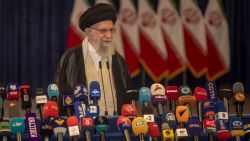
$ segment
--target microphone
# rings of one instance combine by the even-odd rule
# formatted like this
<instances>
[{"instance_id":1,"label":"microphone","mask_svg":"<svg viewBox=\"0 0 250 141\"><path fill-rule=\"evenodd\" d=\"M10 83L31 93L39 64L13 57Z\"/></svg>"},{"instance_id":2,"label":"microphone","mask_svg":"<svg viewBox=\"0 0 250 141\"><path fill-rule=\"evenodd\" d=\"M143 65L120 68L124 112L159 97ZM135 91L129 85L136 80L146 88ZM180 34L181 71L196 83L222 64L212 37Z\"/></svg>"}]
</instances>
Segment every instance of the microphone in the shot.
<instances>
[{"instance_id":1,"label":"microphone","mask_svg":"<svg viewBox=\"0 0 250 141\"><path fill-rule=\"evenodd\" d=\"M214 114L216 108L214 100L208 99L204 100L203 100L201 104L202 112L202 114L204 118L207 117L212 118L213 120L214 116L215 112Z\"/></svg>"},{"instance_id":2,"label":"microphone","mask_svg":"<svg viewBox=\"0 0 250 141\"><path fill-rule=\"evenodd\" d=\"M0 98L1 96L3 100L4 99L6 98L6 90L4 85L0 85Z\"/></svg>"},{"instance_id":3,"label":"microphone","mask_svg":"<svg viewBox=\"0 0 250 141\"><path fill-rule=\"evenodd\" d=\"M133 86L128 86L127 90L126 91L126 96L124 97L128 98L128 101L131 101L131 104L136 105L136 102L139 98L139 94L138 96L139 90Z\"/></svg>"},{"instance_id":4,"label":"microphone","mask_svg":"<svg viewBox=\"0 0 250 141\"><path fill-rule=\"evenodd\" d=\"M225 140L225 141L230 139L230 133L226 124L223 120L217 120L216 122L217 136L219 141L221 140Z\"/></svg>"},{"instance_id":5,"label":"microphone","mask_svg":"<svg viewBox=\"0 0 250 141\"><path fill-rule=\"evenodd\" d=\"M131 141L131 139L129 133L132 129L132 124L129 118L128 118L124 116L120 116L117 120L117 128L119 131L123 133L126 141Z\"/></svg>"},{"instance_id":6,"label":"microphone","mask_svg":"<svg viewBox=\"0 0 250 141\"><path fill-rule=\"evenodd\" d=\"M187 107L189 111L189 117L192 117L191 109L191 105L192 105L196 102L195 98L192 94L192 92L190 88L191 87L185 86L180 86L179 89L179 93L180 95L178 100L180 105L184 105L187 106Z\"/></svg>"},{"instance_id":7,"label":"microphone","mask_svg":"<svg viewBox=\"0 0 250 141\"><path fill-rule=\"evenodd\" d=\"M40 131L39 131L37 118L35 113L27 112L25 115L26 124L28 137L29 141L39 141L40 139Z\"/></svg>"},{"instance_id":8,"label":"microphone","mask_svg":"<svg viewBox=\"0 0 250 141\"><path fill-rule=\"evenodd\" d=\"M98 103L97 100L100 100L101 96L101 92L99 83L96 81L91 81L89 88L90 89L89 96L90 100L93 100L94 103ZM105 103L106 104L106 101L105 99ZM105 107L107 106L105 105ZM104 96L105 98L105 95Z\"/></svg>"},{"instance_id":9,"label":"microphone","mask_svg":"<svg viewBox=\"0 0 250 141\"><path fill-rule=\"evenodd\" d=\"M111 75L112 73L110 69L110 65L108 60L107 58L106 64L107 68L109 73L108 73L110 85L111 87L112 98L114 107L113 111L113 115L117 115L117 112L115 108L115 103L114 96L116 96L116 94L114 94L113 84L111 79ZM134 104L135 106L135 103L131 103ZM101 74L102 76L102 73ZM102 81L103 83L103 80Z\"/></svg>"},{"instance_id":10,"label":"microphone","mask_svg":"<svg viewBox=\"0 0 250 141\"><path fill-rule=\"evenodd\" d=\"M58 117L59 110L58 108L58 104L56 102L52 101L48 101L48 102L44 104L42 112L42 115L43 119L49 118L51 117L55 118Z\"/></svg>"},{"instance_id":11,"label":"microphone","mask_svg":"<svg viewBox=\"0 0 250 141\"><path fill-rule=\"evenodd\" d=\"M15 118L12 118L10 121L11 130L13 134L16 134L17 141L21 141L22 139L21 133L22 134L24 132L25 128L25 124L23 119L19 117Z\"/></svg>"},{"instance_id":12,"label":"microphone","mask_svg":"<svg viewBox=\"0 0 250 141\"><path fill-rule=\"evenodd\" d=\"M47 93L50 100L57 102L58 101L59 93L59 89L57 85L52 83L53 84L49 84L47 89Z\"/></svg>"},{"instance_id":13,"label":"microphone","mask_svg":"<svg viewBox=\"0 0 250 141\"><path fill-rule=\"evenodd\" d=\"M125 104L123 105L122 106L122 111L121 109L122 116L123 116L127 117L131 119L132 122L135 117L136 119L137 114L137 110L135 106L136 105L130 104Z\"/></svg>"},{"instance_id":14,"label":"microphone","mask_svg":"<svg viewBox=\"0 0 250 141\"><path fill-rule=\"evenodd\" d=\"M86 111L84 110L83 109L82 103L79 101L75 101L74 104L74 108L75 114L78 119L79 122L81 118L82 117L86 115Z\"/></svg>"},{"instance_id":15,"label":"microphone","mask_svg":"<svg viewBox=\"0 0 250 141\"><path fill-rule=\"evenodd\" d=\"M163 85L159 83L156 83L154 84L151 85L151 90L152 98L151 96L152 104L155 106L157 106L157 108L159 115L162 115L163 111L163 109L162 105L166 104L167 103L167 99L165 93L165 89Z\"/></svg>"},{"instance_id":16,"label":"microphone","mask_svg":"<svg viewBox=\"0 0 250 141\"><path fill-rule=\"evenodd\" d=\"M139 136L139 140L141 141L145 141L144 140L145 133L146 135L148 131L148 127L147 123L144 118L140 117L136 117L132 122L132 130L135 136Z\"/></svg>"},{"instance_id":17,"label":"microphone","mask_svg":"<svg viewBox=\"0 0 250 141\"><path fill-rule=\"evenodd\" d=\"M102 71L102 64L100 60L99 63L99 67L101 74L101 79L103 91L103 93L105 104L105 115L108 115L107 105L106 100L106 96L104 88L103 76Z\"/></svg>"},{"instance_id":18,"label":"microphone","mask_svg":"<svg viewBox=\"0 0 250 141\"><path fill-rule=\"evenodd\" d=\"M249 140L250 138L250 118L249 117L245 117L243 118L244 128L244 138L245 140Z\"/></svg>"},{"instance_id":19,"label":"microphone","mask_svg":"<svg viewBox=\"0 0 250 141\"><path fill-rule=\"evenodd\" d=\"M232 96L232 93L231 86L226 84L222 85L219 86L219 91L218 96L223 100L227 113L229 113L229 110L228 105L229 107L228 102L228 98L229 100Z\"/></svg>"},{"instance_id":20,"label":"microphone","mask_svg":"<svg viewBox=\"0 0 250 141\"><path fill-rule=\"evenodd\" d=\"M3 103L3 99L0 95L0 121L2 121L4 116L4 110Z\"/></svg>"},{"instance_id":21,"label":"microphone","mask_svg":"<svg viewBox=\"0 0 250 141\"><path fill-rule=\"evenodd\" d=\"M64 94L63 97L63 109L66 109L67 111L67 115L68 117L72 115L71 112L72 110L71 109L74 105L74 95L70 93L68 94Z\"/></svg>"},{"instance_id":22,"label":"microphone","mask_svg":"<svg viewBox=\"0 0 250 141\"><path fill-rule=\"evenodd\" d=\"M31 102L30 86L28 85L24 85L20 86L20 92L21 96L22 108L24 110L26 110L26 112L30 111L32 103Z\"/></svg>"},{"instance_id":23,"label":"microphone","mask_svg":"<svg viewBox=\"0 0 250 141\"><path fill-rule=\"evenodd\" d=\"M235 141L239 141L242 139L240 138L244 136L243 120L239 117L231 117L229 121L230 121L230 125L229 123L230 131L233 138L234 136Z\"/></svg>"},{"instance_id":24,"label":"microphone","mask_svg":"<svg viewBox=\"0 0 250 141\"><path fill-rule=\"evenodd\" d=\"M206 82L205 84L205 88L207 92L209 100L210 99L217 100L217 94L218 96L217 92L217 88L215 83L211 81L212 82Z\"/></svg>"},{"instance_id":25,"label":"microphone","mask_svg":"<svg viewBox=\"0 0 250 141\"><path fill-rule=\"evenodd\" d=\"M208 96L205 89L200 87L195 87L194 94L194 96L197 102L197 109L198 107L197 112L197 114L199 118L200 123L202 123L203 119L202 117L201 106L202 101L208 98Z\"/></svg>"},{"instance_id":26,"label":"microphone","mask_svg":"<svg viewBox=\"0 0 250 141\"><path fill-rule=\"evenodd\" d=\"M233 93L234 105L236 106L236 110L237 116L242 116L243 114L243 107L245 99L244 87L242 83L241 82L237 82L233 84Z\"/></svg>"},{"instance_id":27,"label":"microphone","mask_svg":"<svg viewBox=\"0 0 250 141\"><path fill-rule=\"evenodd\" d=\"M106 140L105 133L109 128L108 119L106 117L102 116L99 116L94 119L95 128L98 134L99 132L100 136L100 140L102 141L105 141Z\"/></svg>"},{"instance_id":28,"label":"microphone","mask_svg":"<svg viewBox=\"0 0 250 141\"><path fill-rule=\"evenodd\" d=\"M228 114L225 107L224 103L221 101L217 101L216 104L216 109L215 120L224 120L227 124L229 117L228 119Z\"/></svg>"},{"instance_id":29,"label":"microphone","mask_svg":"<svg viewBox=\"0 0 250 141\"><path fill-rule=\"evenodd\" d=\"M95 103L87 105L86 110L86 116L89 117L94 117L92 118L98 117L100 112L99 105Z\"/></svg>"},{"instance_id":30,"label":"microphone","mask_svg":"<svg viewBox=\"0 0 250 141\"><path fill-rule=\"evenodd\" d=\"M148 131L151 138L152 136L152 138L154 141L158 141L158 137L160 136L160 131L158 125L154 122L150 122L152 123L149 123L148 127Z\"/></svg>"},{"instance_id":31,"label":"microphone","mask_svg":"<svg viewBox=\"0 0 250 141\"><path fill-rule=\"evenodd\" d=\"M2 137L2 141L8 141L9 136L11 135L11 131L10 124L11 123L7 122L2 121L1 123L0 121L0 136Z\"/></svg>"},{"instance_id":32,"label":"microphone","mask_svg":"<svg viewBox=\"0 0 250 141\"><path fill-rule=\"evenodd\" d=\"M49 139L53 134L53 129L52 122L53 118L45 118L47 119L42 119L40 126L41 126L40 131L40 133L42 137L45 141L48 141ZM42 115L45 117L47 116Z\"/></svg>"},{"instance_id":33,"label":"microphone","mask_svg":"<svg viewBox=\"0 0 250 141\"><path fill-rule=\"evenodd\" d=\"M147 123L154 122L155 122L153 111L152 107L143 107L142 109L142 113L143 117L146 121Z\"/></svg>"},{"instance_id":34,"label":"microphone","mask_svg":"<svg viewBox=\"0 0 250 141\"><path fill-rule=\"evenodd\" d=\"M94 129L94 125L93 120L91 117L82 117L81 120L81 131L85 136L85 140L87 141L91 141L91 131L95 130Z\"/></svg>"},{"instance_id":35,"label":"microphone","mask_svg":"<svg viewBox=\"0 0 250 141\"><path fill-rule=\"evenodd\" d=\"M39 109L40 117L42 120L42 112L43 104L46 103L47 103L47 95L45 93L44 89L40 88L37 88L36 91L36 96L35 96L37 108Z\"/></svg>"},{"instance_id":36,"label":"microphone","mask_svg":"<svg viewBox=\"0 0 250 141\"><path fill-rule=\"evenodd\" d=\"M68 116L67 123L69 134L69 136L72 137L72 140L78 140L78 135L80 135L79 126L78 125L78 121L76 116L70 116L69 118Z\"/></svg>"},{"instance_id":37,"label":"microphone","mask_svg":"<svg viewBox=\"0 0 250 141\"><path fill-rule=\"evenodd\" d=\"M177 125L177 122L175 116L172 112L164 112L162 115L162 123L167 123L170 128L175 129Z\"/></svg>"},{"instance_id":38,"label":"microphone","mask_svg":"<svg viewBox=\"0 0 250 141\"><path fill-rule=\"evenodd\" d=\"M209 141L213 140L213 134L216 133L216 126L215 122L213 118L205 118L203 121L203 129L205 134L208 135L208 139Z\"/></svg>"},{"instance_id":39,"label":"microphone","mask_svg":"<svg viewBox=\"0 0 250 141\"><path fill-rule=\"evenodd\" d=\"M143 105L143 107L148 107L150 102L151 102L151 93L149 88L147 87L141 87L139 91L139 103Z\"/></svg>"},{"instance_id":40,"label":"microphone","mask_svg":"<svg viewBox=\"0 0 250 141\"><path fill-rule=\"evenodd\" d=\"M20 97L19 85L16 83L10 83L6 86L6 90L7 98L9 101L14 100L16 100L17 101Z\"/></svg>"},{"instance_id":41,"label":"microphone","mask_svg":"<svg viewBox=\"0 0 250 141\"><path fill-rule=\"evenodd\" d=\"M176 141L184 141L188 140L188 133L186 128L177 128L175 132Z\"/></svg>"},{"instance_id":42,"label":"microphone","mask_svg":"<svg viewBox=\"0 0 250 141\"><path fill-rule=\"evenodd\" d=\"M184 124L187 123L189 116L189 111L187 107L185 106L177 106L176 111L176 116L177 120L180 124L180 127L184 127Z\"/></svg>"},{"instance_id":43,"label":"microphone","mask_svg":"<svg viewBox=\"0 0 250 141\"><path fill-rule=\"evenodd\" d=\"M17 101L13 100L12 101L8 101L8 105L6 106L8 106L9 118L10 119L16 117L20 117L19 108Z\"/></svg>"},{"instance_id":44,"label":"microphone","mask_svg":"<svg viewBox=\"0 0 250 141\"><path fill-rule=\"evenodd\" d=\"M163 123L162 126L162 140L165 141L174 141L174 133L173 129L170 128L168 124L169 123Z\"/></svg>"},{"instance_id":45,"label":"microphone","mask_svg":"<svg viewBox=\"0 0 250 141\"><path fill-rule=\"evenodd\" d=\"M202 129L199 121L197 120L199 119L194 118L190 118L187 123L187 129L190 137L191 136L192 136L194 141L199 141L199 135L200 137L202 133Z\"/></svg>"},{"instance_id":46,"label":"microphone","mask_svg":"<svg viewBox=\"0 0 250 141\"><path fill-rule=\"evenodd\" d=\"M166 95L168 99L169 101L170 99L170 105L169 103L170 111L175 112L176 104L175 100L176 101L177 101L179 97L178 89L177 86L167 86L165 87L166 91Z\"/></svg>"},{"instance_id":47,"label":"microphone","mask_svg":"<svg viewBox=\"0 0 250 141\"><path fill-rule=\"evenodd\" d=\"M52 124L54 128L53 131L54 131L54 135L56 136L58 141L63 141L63 135L64 137L67 131L66 124L66 123L65 119L61 117L57 117L53 120Z\"/></svg>"}]
</instances>

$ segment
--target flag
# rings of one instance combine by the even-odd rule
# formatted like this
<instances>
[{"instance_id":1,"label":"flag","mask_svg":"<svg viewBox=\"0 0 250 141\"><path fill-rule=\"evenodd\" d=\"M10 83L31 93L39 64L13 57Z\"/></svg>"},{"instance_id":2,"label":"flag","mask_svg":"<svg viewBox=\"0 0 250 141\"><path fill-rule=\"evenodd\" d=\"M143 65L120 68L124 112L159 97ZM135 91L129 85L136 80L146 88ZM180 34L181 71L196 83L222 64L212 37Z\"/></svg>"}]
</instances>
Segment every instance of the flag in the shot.
<instances>
[{"instance_id":1,"label":"flag","mask_svg":"<svg viewBox=\"0 0 250 141\"><path fill-rule=\"evenodd\" d=\"M126 59L131 76L133 77L139 74L140 70L139 56L140 52L139 39L138 25L137 18L137 13L135 8L131 0L121 0L120 3L119 17L120 25L120 33L121 41L122 45L119 46L123 48L123 50L125 59Z\"/></svg>"},{"instance_id":2,"label":"flag","mask_svg":"<svg viewBox=\"0 0 250 141\"><path fill-rule=\"evenodd\" d=\"M185 68L185 60L186 62L184 43L184 38L182 24L180 17L178 14L176 9L171 1L172 0L160 0L158 4L158 8L157 12L158 16L160 19L160 23L162 30L165 43L166 49L168 53L167 65L168 73L168 79L170 80L182 72Z\"/></svg>"},{"instance_id":3,"label":"flag","mask_svg":"<svg viewBox=\"0 0 250 141\"><path fill-rule=\"evenodd\" d=\"M207 60L208 65L207 78L209 80L214 80L221 76L227 72L229 71L230 65L230 55L229 40L229 36L228 25L224 15L220 6L217 0L209 0L209 1L205 14L206 32L208 52L207 56L208 60Z\"/></svg>"},{"instance_id":4,"label":"flag","mask_svg":"<svg viewBox=\"0 0 250 141\"><path fill-rule=\"evenodd\" d=\"M83 32L79 27L79 19L82 14L87 10L89 6L86 1L82 0L74 0L73 10L72 11L70 21L68 32L67 41L67 48L70 48L75 46L81 44L83 38Z\"/></svg>"},{"instance_id":5,"label":"flag","mask_svg":"<svg viewBox=\"0 0 250 141\"><path fill-rule=\"evenodd\" d=\"M180 3L180 8L181 16L183 24L184 39L185 45L185 50L187 59L187 63L190 70L195 77L198 78L203 75L206 71L207 65L206 57L207 53L207 49L205 27L204 19L200 10L195 3L191 0L181 0Z\"/></svg>"},{"instance_id":6,"label":"flag","mask_svg":"<svg viewBox=\"0 0 250 141\"><path fill-rule=\"evenodd\" d=\"M141 50L140 55L140 59L141 63L145 70L154 81L161 81L167 74L167 66L166 62L167 58L167 53L162 35L161 29L159 25L159 19L156 15L152 8L146 0L139 0L139 6L138 4L139 14L139 38Z\"/></svg>"}]
</instances>

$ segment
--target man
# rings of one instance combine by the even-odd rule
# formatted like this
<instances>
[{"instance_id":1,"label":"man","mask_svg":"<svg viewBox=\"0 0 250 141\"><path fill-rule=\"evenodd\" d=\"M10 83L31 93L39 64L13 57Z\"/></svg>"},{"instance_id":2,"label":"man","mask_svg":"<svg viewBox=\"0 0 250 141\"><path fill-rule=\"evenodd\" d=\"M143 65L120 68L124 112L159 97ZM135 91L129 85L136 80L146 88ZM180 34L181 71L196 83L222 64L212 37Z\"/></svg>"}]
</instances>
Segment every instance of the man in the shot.
<instances>
[{"instance_id":1,"label":"man","mask_svg":"<svg viewBox=\"0 0 250 141\"><path fill-rule=\"evenodd\" d=\"M98 102L100 109L100 115L104 115L105 111L107 111L109 115L113 115L113 111L118 111L119 115L121 112L121 106L125 103L130 103L126 96L126 90L131 86L131 81L128 70L127 65L121 55L115 52L113 45L113 38L115 31L114 25L116 21L117 17L116 11L112 5L101 3L91 7L80 17L79 24L80 29L84 32L85 36L81 46L78 46L67 50L62 57L55 77L55 83L58 84L61 95L68 91L73 91L74 87L80 84L86 85L89 89L89 84L93 81L98 81L100 85L101 91L101 98ZM111 66L109 70L108 66Z\"/></svg>"}]
</instances>

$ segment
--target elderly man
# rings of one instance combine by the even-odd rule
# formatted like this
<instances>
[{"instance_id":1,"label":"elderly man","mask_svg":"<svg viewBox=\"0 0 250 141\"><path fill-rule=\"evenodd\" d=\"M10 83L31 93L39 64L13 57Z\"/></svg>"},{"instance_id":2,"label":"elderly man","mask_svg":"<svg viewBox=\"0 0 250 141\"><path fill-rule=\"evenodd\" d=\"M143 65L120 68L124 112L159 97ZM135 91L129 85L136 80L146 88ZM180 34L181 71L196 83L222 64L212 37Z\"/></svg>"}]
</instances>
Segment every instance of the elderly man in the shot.
<instances>
[{"instance_id":1,"label":"elderly man","mask_svg":"<svg viewBox=\"0 0 250 141\"><path fill-rule=\"evenodd\" d=\"M65 94L65 89L73 90L76 85L83 84L89 88L89 84L93 81L98 81L100 85L101 91L101 98L98 102L100 109L100 115L108 115L113 115L113 111L118 111L119 115L121 112L121 108L122 104L129 102L125 94L128 87L132 86L130 77L126 63L122 56L115 52L113 45L113 39L115 31L114 25L116 21L117 17L116 11L112 5L100 3L89 8L86 12L81 15L79 22L79 27L84 31L85 37L82 42L82 45L67 50L62 57L55 77L55 83L58 84L61 95Z\"/></svg>"}]
</instances>

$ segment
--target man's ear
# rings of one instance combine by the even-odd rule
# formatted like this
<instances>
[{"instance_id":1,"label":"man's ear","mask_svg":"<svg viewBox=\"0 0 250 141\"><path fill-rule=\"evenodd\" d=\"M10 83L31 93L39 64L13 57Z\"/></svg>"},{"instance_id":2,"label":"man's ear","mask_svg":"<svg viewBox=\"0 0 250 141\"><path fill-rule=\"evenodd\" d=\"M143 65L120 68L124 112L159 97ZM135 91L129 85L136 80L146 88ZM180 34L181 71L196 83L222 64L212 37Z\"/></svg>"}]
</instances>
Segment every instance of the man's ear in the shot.
<instances>
[{"instance_id":1,"label":"man's ear","mask_svg":"<svg viewBox=\"0 0 250 141\"><path fill-rule=\"evenodd\" d=\"M84 33L88 35L90 33L91 29L90 28L86 28L84 32L86 32Z\"/></svg>"}]
</instances>

